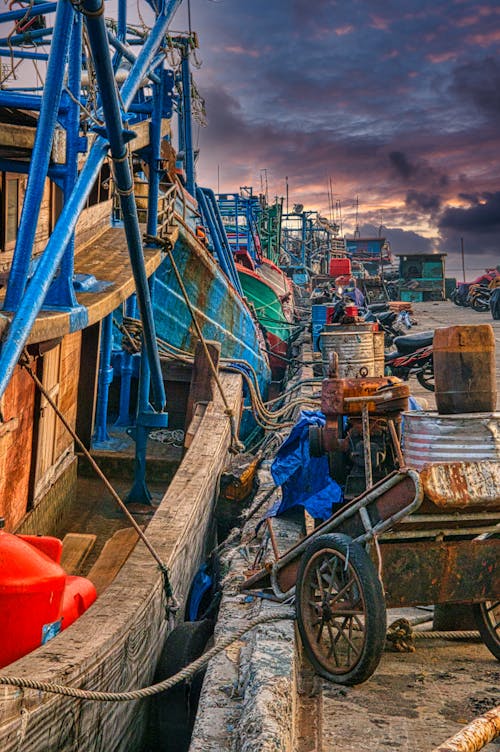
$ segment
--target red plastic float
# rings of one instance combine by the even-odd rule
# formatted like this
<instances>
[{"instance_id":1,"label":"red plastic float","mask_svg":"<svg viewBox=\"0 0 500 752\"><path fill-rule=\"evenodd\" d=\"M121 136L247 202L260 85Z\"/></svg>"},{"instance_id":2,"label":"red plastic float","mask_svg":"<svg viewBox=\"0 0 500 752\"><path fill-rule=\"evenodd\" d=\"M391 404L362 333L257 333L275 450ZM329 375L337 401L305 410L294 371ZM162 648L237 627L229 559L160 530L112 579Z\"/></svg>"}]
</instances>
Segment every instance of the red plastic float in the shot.
<instances>
[{"instance_id":1,"label":"red plastic float","mask_svg":"<svg viewBox=\"0 0 500 752\"><path fill-rule=\"evenodd\" d=\"M85 578L67 575L59 563L63 546L59 539L47 536L29 536L13 535L0 529L0 668L7 665L43 644L74 622L96 600L97 594L93 584Z\"/></svg>"}]
</instances>

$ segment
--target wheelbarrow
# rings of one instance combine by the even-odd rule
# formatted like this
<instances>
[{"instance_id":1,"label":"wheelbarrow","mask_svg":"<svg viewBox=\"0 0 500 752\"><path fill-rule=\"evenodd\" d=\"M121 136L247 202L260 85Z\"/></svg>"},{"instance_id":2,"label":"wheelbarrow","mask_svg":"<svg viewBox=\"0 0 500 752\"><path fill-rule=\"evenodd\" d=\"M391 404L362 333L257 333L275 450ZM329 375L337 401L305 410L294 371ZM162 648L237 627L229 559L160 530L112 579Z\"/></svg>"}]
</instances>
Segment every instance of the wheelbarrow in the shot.
<instances>
[{"instance_id":1,"label":"wheelbarrow","mask_svg":"<svg viewBox=\"0 0 500 752\"><path fill-rule=\"evenodd\" d=\"M275 598L283 601L295 595L297 623L305 652L317 673L335 683L349 685L361 683L370 677L380 662L386 638L386 608L436 604L472 604L480 635L492 654L500 660L500 589L499 560L500 462L475 462L429 464L419 472L408 467L397 470L339 509L314 531L245 582L242 590L271 587Z\"/></svg>"}]
</instances>

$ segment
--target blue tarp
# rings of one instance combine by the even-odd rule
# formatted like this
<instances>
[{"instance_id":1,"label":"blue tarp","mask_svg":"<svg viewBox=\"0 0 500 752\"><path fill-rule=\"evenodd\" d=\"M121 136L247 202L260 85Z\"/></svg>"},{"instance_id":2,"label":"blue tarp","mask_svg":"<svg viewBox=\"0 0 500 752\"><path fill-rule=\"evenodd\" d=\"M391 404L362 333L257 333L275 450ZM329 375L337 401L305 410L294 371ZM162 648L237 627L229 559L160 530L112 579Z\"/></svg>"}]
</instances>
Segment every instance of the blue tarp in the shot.
<instances>
[{"instance_id":1,"label":"blue tarp","mask_svg":"<svg viewBox=\"0 0 500 752\"><path fill-rule=\"evenodd\" d=\"M327 457L309 457L309 425L324 426L326 417L319 411L303 411L289 435L278 451L271 467L271 472L276 485L282 486L282 500L273 506L267 516L277 516L297 505L302 505L313 518L324 520L331 516L333 505L343 501L342 488L330 477Z\"/></svg>"}]
</instances>

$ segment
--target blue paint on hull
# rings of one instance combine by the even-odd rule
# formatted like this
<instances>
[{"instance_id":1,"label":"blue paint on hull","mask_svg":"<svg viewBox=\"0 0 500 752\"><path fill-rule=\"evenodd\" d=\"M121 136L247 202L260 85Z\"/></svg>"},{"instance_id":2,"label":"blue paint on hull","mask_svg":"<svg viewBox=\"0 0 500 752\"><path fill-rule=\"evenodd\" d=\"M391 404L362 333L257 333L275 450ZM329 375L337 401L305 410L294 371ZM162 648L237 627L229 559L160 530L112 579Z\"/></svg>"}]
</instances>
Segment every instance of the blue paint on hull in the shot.
<instances>
[{"instance_id":1,"label":"blue paint on hull","mask_svg":"<svg viewBox=\"0 0 500 752\"><path fill-rule=\"evenodd\" d=\"M174 248L174 258L204 337L221 343L221 357L242 359L251 365L256 372L261 392L265 398L271 375L267 358L262 349L263 340L257 324L245 302L234 289L208 252L196 242L190 244L185 237L180 236ZM193 352L196 340L196 334L190 313L176 279L169 259L165 259L156 272L153 297L154 316L158 337L179 348ZM254 426L253 418L246 411L242 423L241 432L244 437Z\"/></svg>"}]
</instances>

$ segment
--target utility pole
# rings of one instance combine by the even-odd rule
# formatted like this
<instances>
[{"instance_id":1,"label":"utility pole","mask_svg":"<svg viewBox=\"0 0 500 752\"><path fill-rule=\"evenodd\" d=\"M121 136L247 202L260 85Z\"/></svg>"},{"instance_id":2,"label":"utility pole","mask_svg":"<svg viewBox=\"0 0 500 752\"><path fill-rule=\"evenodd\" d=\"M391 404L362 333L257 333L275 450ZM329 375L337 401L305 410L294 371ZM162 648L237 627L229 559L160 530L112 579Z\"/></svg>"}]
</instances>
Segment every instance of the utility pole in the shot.
<instances>
[{"instance_id":1,"label":"utility pole","mask_svg":"<svg viewBox=\"0 0 500 752\"><path fill-rule=\"evenodd\" d=\"M463 237L460 238L461 242L461 252L462 266L463 278L463 282L466 283L465 264L464 243Z\"/></svg>"}]
</instances>

